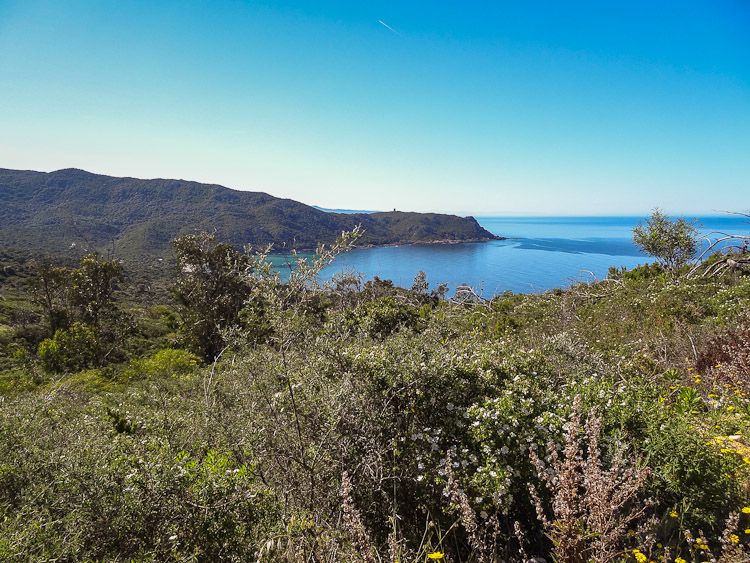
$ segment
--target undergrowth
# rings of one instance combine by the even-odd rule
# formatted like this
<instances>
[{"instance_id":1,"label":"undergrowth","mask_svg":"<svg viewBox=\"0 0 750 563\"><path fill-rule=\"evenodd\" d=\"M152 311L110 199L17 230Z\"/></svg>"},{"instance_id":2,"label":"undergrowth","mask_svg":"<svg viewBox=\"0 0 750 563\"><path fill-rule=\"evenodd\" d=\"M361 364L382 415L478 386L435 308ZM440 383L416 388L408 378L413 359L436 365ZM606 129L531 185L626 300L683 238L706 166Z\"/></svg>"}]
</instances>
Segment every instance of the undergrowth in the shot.
<instances>
[{"instance_id":1,"label":"undergrowth","mask_svg":"<svg viewBox=\"0 0 750 563\"><path fill-rule=\"evenodd\" d=\"M424 278L411 291L380 284L309 284L316 261L285 285L256 265L252 296L238 321L217 340L226 344L216 360L203 364L174 337L176 315L167 307L140 315L161 346L146 346L142 327L134 332L144 353L116 364L86 367L48 365L20 340L11 324L3 324L0 425L0 561L118 561L484 561L746 561L750 548L750 445L748 400L750 276L736 270L713 278L666 276L655 267L612 272L609 279L544 293L452 302L429 290Z\"/></svg>"}]
</instances>

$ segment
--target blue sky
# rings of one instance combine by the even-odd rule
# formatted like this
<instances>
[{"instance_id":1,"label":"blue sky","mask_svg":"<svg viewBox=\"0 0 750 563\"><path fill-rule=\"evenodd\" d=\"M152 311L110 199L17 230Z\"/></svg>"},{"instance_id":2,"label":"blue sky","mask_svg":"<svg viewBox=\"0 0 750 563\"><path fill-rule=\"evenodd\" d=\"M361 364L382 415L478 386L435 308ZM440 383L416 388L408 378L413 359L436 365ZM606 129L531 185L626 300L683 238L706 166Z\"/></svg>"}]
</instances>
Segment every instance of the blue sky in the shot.
<instances>
[{"instance_id":1,"label":"blue sky","mask_svg":"<svg viewBox=\"0 0 750 563\"><path fill-rule=\"evenodd\" d=\"M215 2L0 0L0 167L48 171L71 167L117 176L183 178L272 194L330 208L436 211L464 214L644 214L657 205L670 214L709 214L715 210L745 211L750 205L750 1L518 2Z\"/></svg>"}]
</instances>

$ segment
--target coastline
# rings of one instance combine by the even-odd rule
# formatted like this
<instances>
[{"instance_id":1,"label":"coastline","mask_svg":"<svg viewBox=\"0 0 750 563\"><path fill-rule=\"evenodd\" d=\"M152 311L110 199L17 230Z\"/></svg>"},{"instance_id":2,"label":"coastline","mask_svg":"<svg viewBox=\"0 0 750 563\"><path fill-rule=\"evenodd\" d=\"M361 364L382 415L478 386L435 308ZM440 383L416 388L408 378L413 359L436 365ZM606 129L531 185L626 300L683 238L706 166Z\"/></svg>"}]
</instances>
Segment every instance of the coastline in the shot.
<instances>
[{"instance_id":1,"label":"coastline","mask_svg":"<svg viewBox=\"0 0 750 563\"><path fill-rule=\"evenodd\" d=\"M508 240L508 237L498 236L487 237L464 239L443 239L420 241L405 240L387 243L377 244L355 244L353 248L360 249L368 249L393 247L415 245L452 245L464 243L478 243L489 242L499 240ZM315 252L317 248L300 247L294 250L298 252ZM272 255L281 255L288 254L288 252L271 252Z\"/></svg>"},{"instance_id":2,"label":"coastline","mask_svg":"<svg viewBox=\"0 0 750 563\"><path fill-rule=\"evenodd\" d=\"M425 241L412 241L408 240L390 243L378 244L355 245L356 248L379 248L412 245L430 245L443 244L448 245L466 243L474 243L489 242L497 240L507 240L506 237L496 236L492 238L487 237L466 239L441 239Z\"/></svg>"}]
</instances>

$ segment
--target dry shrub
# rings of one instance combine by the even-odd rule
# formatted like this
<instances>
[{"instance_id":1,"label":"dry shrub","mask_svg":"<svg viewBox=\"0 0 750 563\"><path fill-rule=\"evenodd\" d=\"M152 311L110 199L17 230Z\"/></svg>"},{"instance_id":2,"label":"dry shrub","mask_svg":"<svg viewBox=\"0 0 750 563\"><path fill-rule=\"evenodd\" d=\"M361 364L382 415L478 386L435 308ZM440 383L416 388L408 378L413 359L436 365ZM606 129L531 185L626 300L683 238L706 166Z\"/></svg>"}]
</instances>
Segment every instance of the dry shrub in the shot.
<instances>
[{"instance_id":1,"label":"dry shrub","mask_svg":"<svg viewBox=\"0 0 750 563\"><path fill-rule=\"evenodd\" d=\"M476 512L471 506L467 494L460 488L453 472L451 456L449 450L445 466L446 470L447 484L444 494L449 497L453 508L458 512L460 521L467 535L468 542L478 563L488 563L496 561L498 530L498 524L496 515L489 519L485 525L480 525Z\"/></svg>"},{"instance_id":2,"label":"dry shrub","mask_svg":"<svg viewBox=\"0 0 750 563\"><path fill-rule=\"evenodd\" d=\"M740 543L738 535L735 533L738 529L739 525L739 512L732 512L729 516L726 522L724 531L719 539L722 549L722 554L717 563L735 563L743 561L748 561L748 554L744 546Z\"/></svg>"},{"instance_id":3,"label":"dry shrub","mask_svg":"<svg viewBox=\"0 0 750 563\"><path fill-rule=\"evenodd\" d=\"M375 563L374 552L368 532L362 522L361 516L354 503L352 492L352 485L347 474L346 470L342 476L342 482L340 492L342 502L343 520L344 528L351 538L354 545L362 559L366 563Z\"/></svg>"},{"instance_id":4,"label":"dry shrub","mask_svg":"<svg viewBox=\"0 0 750 563\"><path fill-rule=\"evenodd\" d=\"M729 383L742 388L747 387L747 377L750 373L750 324L744 322L735 329L731 329L709 341L698 357L696 364L696 369L699 373L706 374L711 373L722 383Z\"/></svg>"},{"instance_id":5,"label":"dry shrub","mask_svg":"<svg viewBox=\"0 0 750 563\"><path fill-rule=\"evenodd\" d=\"M643 519L649 500L639 504L638 494L651 469L636 470L624 459L622 450L616 451L608 469L603 467L599 445L602 419L593 409L585 425L586 452L580 431L581 411L581 399L579 394L574 400L573 407L567 427L565 446L562 459L551 442L547 448L551 453L551 463L548 467L534 450L530 450L530 456L539 477L551 494L553 519L548 518L539 494L533 484L529 485L537 516L554 545L552 552L555 560L561 563L608 562L623 553L628 527Z\"/></svg>"}]
</instances>

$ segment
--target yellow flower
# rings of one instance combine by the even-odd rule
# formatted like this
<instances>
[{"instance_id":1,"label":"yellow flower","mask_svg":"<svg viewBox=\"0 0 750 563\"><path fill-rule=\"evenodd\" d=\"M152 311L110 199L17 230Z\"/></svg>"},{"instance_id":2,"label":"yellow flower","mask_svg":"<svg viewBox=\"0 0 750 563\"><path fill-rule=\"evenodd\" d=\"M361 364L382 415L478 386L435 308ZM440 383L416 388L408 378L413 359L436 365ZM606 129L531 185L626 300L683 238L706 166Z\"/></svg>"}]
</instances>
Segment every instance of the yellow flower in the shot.
<instances>
[{"instance_id":1,"label":"yellow flower","mask_svg":"<svg viewBox=\"0 0 750 563\"><path fill-rule=\"evenodd\" d=\"M678 515L677 511L674 511L674 510L669 513L669 516L673 518L677 518L678 516Z\"/></svg>"},{"instance_id":2,"label":"yellow flower","mask_svg":"<svg viewBox=\"0 0 750 563\"><path fill-rule=\"evenodd\" d=\"M675 563L686 563L688 562L684 559L680 557L679 557L675 559Z\"/></svg>"},{"instance_id":3,"label":"yellow flower","mask_svg":"<svg viewBox=\"0 0 750 563\"><path fill-rule=\"evenodd\" d=\"M744 532L746 534L750 534L750 529L745 529Z\"/></svg>"},{"instance_id":4,"label":"yellow flower","mask_svg":"<svg viewBox=\"0 0 750 563\"><path fill-rule=\"evenodd\" d=\"M730 537L731 542L734 543L739 543L739 536L735 534L731 534Z\"/></svg>"},{"instance_id":5,"label":"yellow flower","mask_svg":"<svg viewBox=\"0 0 750 563\"><path fill-rule=\"evenodd\" d=\"M632 551L636 560L639 563L647 563L648 559L646 556L637 549L633 549Z\"/></svg>"},{"instance_id":6,"label":"yellow flower","mask_svg":"<svg viewBox=\"0 0 750 563\"><path fill-rule=\"evenodd\" d=\"M706 550L708 549L708 545L703 543L699 540L694 545L695 548L702 550Z\"/></svg>"},{"instance_id":7,"label":"yellow flower","mask_svg":"<svg viewBox=\"0 0 750 563\"><path fill-rule=\"evenodd\" d=\"M750 514L750 507L743 507L742 510L743 513Z\"/></svg>"},{"instance_id":8,"label":"yellow flower","mask_svg":"<svg viewBox=\"0 0 750 563\"><path fill-rule=\"evenodd\" d=\"M440 560L444 558L444 553L440 552L434 552L427 555L428 559L435 560Z\"/></svg>"}]
</instances>

